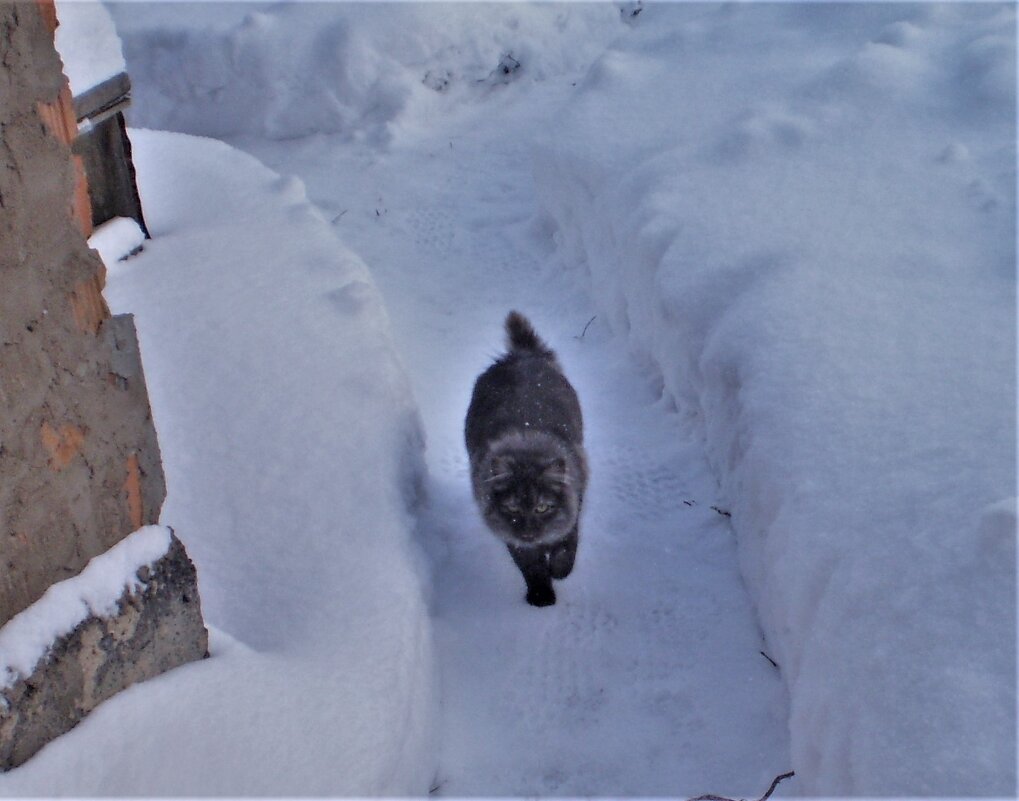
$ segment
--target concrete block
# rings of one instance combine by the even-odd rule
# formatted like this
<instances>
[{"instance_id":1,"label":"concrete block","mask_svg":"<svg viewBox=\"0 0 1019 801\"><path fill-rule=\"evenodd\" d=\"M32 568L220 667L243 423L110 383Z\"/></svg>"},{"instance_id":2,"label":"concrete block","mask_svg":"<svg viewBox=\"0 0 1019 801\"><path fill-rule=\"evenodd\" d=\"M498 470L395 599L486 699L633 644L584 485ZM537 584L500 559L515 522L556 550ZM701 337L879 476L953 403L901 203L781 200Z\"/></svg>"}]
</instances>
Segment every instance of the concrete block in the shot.
<instances>
[{"instance_id":1,"label":"concrete block","mask_svg":"<svg viewBox=\"0 0 1019 801\"><path fill-rule=\"evenodd\" d=\"M173 667L208 656L208 635L203 623L194 567L177 537L173 537L167 554L149 567L138 570L142 591L125 590L117 603L118 613L109 617L90 616L68 634L58 637L30 675L19 679L11 686L0 690L0 771L21 765L49 741L71 729L96 706L130 684L151 678Z\"/></svg>"}]
</instances>

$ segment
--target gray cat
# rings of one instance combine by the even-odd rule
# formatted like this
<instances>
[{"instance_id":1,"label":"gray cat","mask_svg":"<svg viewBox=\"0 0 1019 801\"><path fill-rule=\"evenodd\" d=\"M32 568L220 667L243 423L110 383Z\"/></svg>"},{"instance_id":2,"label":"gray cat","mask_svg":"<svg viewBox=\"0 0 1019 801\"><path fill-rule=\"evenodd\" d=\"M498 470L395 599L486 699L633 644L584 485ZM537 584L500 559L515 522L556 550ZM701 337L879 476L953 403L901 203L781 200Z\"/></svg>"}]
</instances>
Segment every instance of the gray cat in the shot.
<instances>
[{"instance_id":1,"label":"gray cat","mask_svg":"<svg viewBox=\"0 0 1019 801\"><path fill-rule=\"evenodd\" d=\"M544 607L556 603L551 579L563 579L572 572L578 543L579 516L588 475L586 457L582 443L582 416L577 394L563 373L554 353L536 334L528 320L517 312L510 312L505 321L508 350L477 379L465 422L465 439L471 467L472 488L484 520L496 536L503 540L526 582L528 604Z\"/></svg>"}]
</instances>

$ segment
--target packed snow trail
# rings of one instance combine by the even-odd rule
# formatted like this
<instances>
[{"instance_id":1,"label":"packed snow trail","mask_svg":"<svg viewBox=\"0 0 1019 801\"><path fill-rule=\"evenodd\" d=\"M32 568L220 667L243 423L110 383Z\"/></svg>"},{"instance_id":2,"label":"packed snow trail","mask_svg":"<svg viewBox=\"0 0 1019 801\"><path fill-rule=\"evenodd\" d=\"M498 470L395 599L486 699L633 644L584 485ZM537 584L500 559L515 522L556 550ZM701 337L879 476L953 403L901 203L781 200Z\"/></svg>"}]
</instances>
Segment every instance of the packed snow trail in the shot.
<instances>
[{"instance_id":1,"label":"packed snow trail","mask_svg":"<svg viewBox=\"0 0 1019 801\"><path fill-rule=\"evenodd\" d=\"M570 81L499 88L482 105L450 116L420 138L403 137L386 152L323 136L289 142L237 141L278 170L299 175L339 233L370 265L387 303L395 338L409 369L427 433L430 503L422 522L422 536L435 564L433 610L442 685L441 761L433 790L438 796L625 794L629 795L758 794L789 767L786 696L778 669L771 664L737 567L734 537L698 444L687 439L648 371L641 371L596 316L584 292L555 261L552 232L535 217L530 160L531 137ZM523 580L503 546L483 527L470 492L461 428L474 379L502 349L502 320L512 307L523 311L557 352L582 401L592 475L581 525L581 541L575 573L557 585L558 605L541 610L525 605Z\"/></svg>"}]
</instances>

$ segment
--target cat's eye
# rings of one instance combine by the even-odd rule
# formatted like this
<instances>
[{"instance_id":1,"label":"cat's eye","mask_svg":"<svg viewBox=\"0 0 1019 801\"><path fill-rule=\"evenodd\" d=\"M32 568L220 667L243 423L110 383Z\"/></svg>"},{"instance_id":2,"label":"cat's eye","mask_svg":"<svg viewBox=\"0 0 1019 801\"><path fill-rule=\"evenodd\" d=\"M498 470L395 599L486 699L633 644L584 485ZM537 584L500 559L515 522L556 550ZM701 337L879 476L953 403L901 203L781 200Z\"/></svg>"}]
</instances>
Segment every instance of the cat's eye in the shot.
<instances>
[{"instance_id":1,"label":"cat's eye","mask_svg":"<svg viewBox=\"0 0 1019 801\"><path fill-rule=\"evenodd\" d=\"M552 505L546 502L539 502L534 508L535 513L540 515L548 512L552 507Z\"/></svg>"},{"instance_id":2,"label":"cat's eye","mask_svg":"<svg viewBox=\"0 0 1019 801\"><path fill-rule=\"evenodd\" d=\"M515 513L520 511L520 508L516 501L509 500L511 501L505 501L502 505L505 510L509 512Z\"/></svg>"}]
</instances>

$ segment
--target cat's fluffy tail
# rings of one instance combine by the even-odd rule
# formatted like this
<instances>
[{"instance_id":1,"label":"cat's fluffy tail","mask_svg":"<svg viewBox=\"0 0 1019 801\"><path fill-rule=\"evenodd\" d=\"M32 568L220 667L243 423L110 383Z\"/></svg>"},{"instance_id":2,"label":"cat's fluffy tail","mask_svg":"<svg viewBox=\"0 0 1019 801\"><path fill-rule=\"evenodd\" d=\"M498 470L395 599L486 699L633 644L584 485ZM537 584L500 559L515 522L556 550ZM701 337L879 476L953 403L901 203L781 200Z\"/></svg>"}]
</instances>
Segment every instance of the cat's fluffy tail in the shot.
<instances>
[{"instance_id":1,"label":"cat's fluffy tail","mask_svg":"<svg viewBox=\"0 0 1019 801\"><path fill-rule=\"evenodd\" d=\"M549 356L554 356L553 352L547 345L535 332L530 322L520 313L516 311L511 311L506 318L505 325L507 336L507 347L509 351L530 351Z\"/></svg>"}]
</instances>

